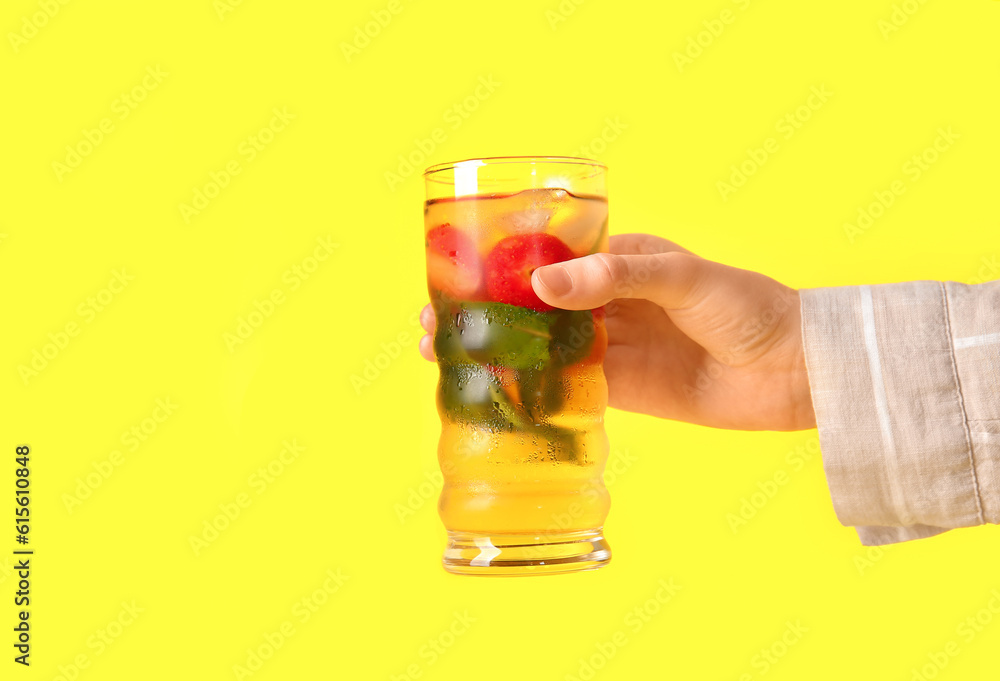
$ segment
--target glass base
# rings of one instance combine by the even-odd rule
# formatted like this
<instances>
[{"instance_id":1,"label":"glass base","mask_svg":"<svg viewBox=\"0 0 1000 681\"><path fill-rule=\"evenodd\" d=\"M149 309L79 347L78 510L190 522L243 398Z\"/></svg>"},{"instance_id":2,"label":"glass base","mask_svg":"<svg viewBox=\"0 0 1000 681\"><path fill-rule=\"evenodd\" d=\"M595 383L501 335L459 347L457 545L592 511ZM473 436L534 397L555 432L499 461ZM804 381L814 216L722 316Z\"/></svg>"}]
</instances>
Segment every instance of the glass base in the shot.
<instances>
[{"instance_id":1,"label":"glass base","mask_svg":"<svg viewBox=\"0 0 1000 681\"><path fill-rule=\"evenodd\" d=\"M444 553L443 564L446 570L455 574L493 576L515 576L552 574L597 569L607 564L611 557L610 549L602 533L602 527L593 530L557 533L533 534L484 534L448 531L449 543Z\"/></svg>"}]
</instances>

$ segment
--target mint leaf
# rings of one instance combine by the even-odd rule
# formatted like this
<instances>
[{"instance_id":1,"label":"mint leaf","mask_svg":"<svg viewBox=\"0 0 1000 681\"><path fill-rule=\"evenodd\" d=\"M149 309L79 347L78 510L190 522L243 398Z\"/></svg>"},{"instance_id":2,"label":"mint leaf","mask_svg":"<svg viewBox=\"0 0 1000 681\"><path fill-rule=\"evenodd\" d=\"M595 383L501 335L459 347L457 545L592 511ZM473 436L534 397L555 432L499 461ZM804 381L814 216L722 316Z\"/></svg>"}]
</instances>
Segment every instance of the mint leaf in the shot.
<instances>
[{"instance_id":1,"label":"mint leaf","mask_svg":"<svg viewBox=\"0 0 1000 681\"><path fill-rule=\"evenodd\" d=\"M542 368L549 362L550 325L553 319L549 314L536 312L527 308L492 302L461 302L457 311L438 322L434 341L436 356L446 362L465 357L479 363L518 369L531 367Z\"/></svg>"},{"instance_id":2,"label":"mint leaf","mask_svg":"<svg viewBox=\"0 0 1000 681\"><path fill-rule=\"evenodd\" d=\"M519 432L539 439L539 455L546 460L584 464L586 457L581 431L553 425L547 419L564 407L567 388L561 368L575 363L587 356L593 343L593 314L589 311L554 310L548 313L540 313L527 308L492 302L451 301L442 295L432 301L439 320L433 343L440 368L438 402L443 414L454 420L501 432ZM514 369L520 401L514 402L501 385L499 379L486 365Z\"/></svg>"}]
</instances>

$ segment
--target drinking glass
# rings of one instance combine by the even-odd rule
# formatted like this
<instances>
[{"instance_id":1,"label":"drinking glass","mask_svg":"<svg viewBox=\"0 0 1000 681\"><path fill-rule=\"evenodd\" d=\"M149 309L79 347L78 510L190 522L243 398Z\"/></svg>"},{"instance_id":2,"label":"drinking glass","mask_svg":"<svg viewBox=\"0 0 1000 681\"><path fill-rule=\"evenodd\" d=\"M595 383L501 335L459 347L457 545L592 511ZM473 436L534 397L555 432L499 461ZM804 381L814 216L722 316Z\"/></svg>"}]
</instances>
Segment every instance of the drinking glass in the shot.
<instances>
[{"instance_id":1,"label":"drinking glass","mask_svg":"<svg viewBox=\"0 0 1000 681\"><path fill-rule=\"evenodd\" d=\"M610 561L610 550L602 532L610 501L602 476L609 448L603 421L608 396L602 364L607 345L603 309L574 311L551 308L531 288L531 274L536 267L608 250L606 166L593 160L565 157L500 157L434 165L426 170L425 239L429 292L436 319L433 345L440 374L436 398L442 425L438 456L444 482L438 508L449 537L443 560L445 569L458 574L513 575L554 573L598 568Z\"/></svg>"}]
</instances>

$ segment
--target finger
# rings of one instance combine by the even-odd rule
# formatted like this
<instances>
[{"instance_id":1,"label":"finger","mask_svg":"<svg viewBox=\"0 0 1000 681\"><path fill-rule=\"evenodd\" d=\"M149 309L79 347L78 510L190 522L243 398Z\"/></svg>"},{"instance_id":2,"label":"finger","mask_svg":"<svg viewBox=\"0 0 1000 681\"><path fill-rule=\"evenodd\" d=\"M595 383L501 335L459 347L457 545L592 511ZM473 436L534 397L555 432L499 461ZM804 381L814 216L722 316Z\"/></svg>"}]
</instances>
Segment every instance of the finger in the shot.
<instances>
[{"instance_id":1,"label":"finger","mask_svg":"<svg viewBox=\"0 0 1000 681\"><path fill-rule=\"evenodd\" d=\"M669 318L665 311L659 306L647 300L616 299L602 308L605 313L605 324L610 344L618 343L633 344L637 342L636 334L654 331L651 321L660 317Z\"/></svg>"},{"instance_id":2,"label":"finger","mask_svg":"<svg viewBox=\"0 0 1000 681\"><path fill-rule=\"evenodd\" d=\"M433 333L435 329L436 320L434 311L431 305L429 304L422 309L419 317L422 328L429 333Z\"/></svg>"},{"instance_id":3,"label":"finger","mask_svg":"<svg viewBox=\"0 0 1000 681\"><path fill-rule=\"evenodd\" d=\"M419 350L421 355L426 359L430 361L435 361L432 338L428 334L421 337L419 344Z\"/></svg>"},{"instance_id":4,"label":"finger","mask_svg":"<svg viewBox=\"0 0 1000 681\"><path fill-rule=\"evenodd\" d=\"M604 305L617 298L647 299L668 310L685 308L694 303L704 282L725 267L683 251L669 251L650 255L622 255L601 253L538 268L533 272L531 281L535 292L546 304L565 309L590 309Z\"/></svg>"},{"instance_id":5,"label":"finger","mask_svg":"<svg viewBox=\"0 0 1000 681\"><path fill-rule=\"evenodd\" d=\"M651 234L639 233L612 235L609 240L609 251L614 254L627 255L644 255L676 251L687 253L691 252L672 241Z\"/></svg>"}]
</instances>

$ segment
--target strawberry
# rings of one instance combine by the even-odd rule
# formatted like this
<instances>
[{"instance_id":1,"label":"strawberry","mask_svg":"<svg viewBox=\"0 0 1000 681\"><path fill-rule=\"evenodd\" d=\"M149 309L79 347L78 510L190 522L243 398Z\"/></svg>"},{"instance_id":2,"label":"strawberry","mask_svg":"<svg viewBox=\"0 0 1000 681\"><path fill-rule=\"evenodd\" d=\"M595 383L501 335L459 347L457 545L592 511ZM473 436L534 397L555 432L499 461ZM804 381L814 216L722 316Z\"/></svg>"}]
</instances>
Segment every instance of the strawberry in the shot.
<instances>
[{"instance_id":1,"label":"strawberry","mask_svg":"<svg viewBox=\"0 0 1000 681\"><path fill-rule=\"evenodd\" d=\"M482 273L483 267L474 242L468 235L446 223L432 229L426 235L428 283L431 289L440 291L453 299L466 300L473 300L482 295Z\"/></svg>"},{"instance_id":2,"label":"strawberry","mask_svg":"<svg viewBox=\"0 0 1000 681\"><path fill-rule=\"evenodd\" d=\"M545 233L529 233L508 236L496 244L486 258L486 289L490 300L528 308L541 312L555 309L542 301L534 292L531 286L531 274L536 268L574 258L574 254L566 244L556 237Z\"/></svg>"}]
</instances>

